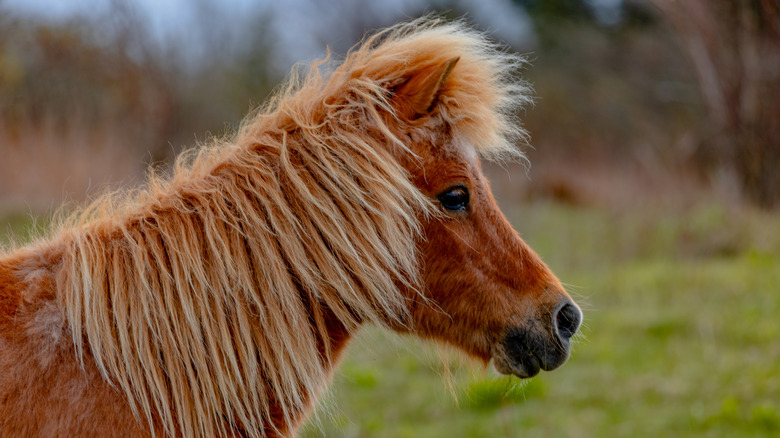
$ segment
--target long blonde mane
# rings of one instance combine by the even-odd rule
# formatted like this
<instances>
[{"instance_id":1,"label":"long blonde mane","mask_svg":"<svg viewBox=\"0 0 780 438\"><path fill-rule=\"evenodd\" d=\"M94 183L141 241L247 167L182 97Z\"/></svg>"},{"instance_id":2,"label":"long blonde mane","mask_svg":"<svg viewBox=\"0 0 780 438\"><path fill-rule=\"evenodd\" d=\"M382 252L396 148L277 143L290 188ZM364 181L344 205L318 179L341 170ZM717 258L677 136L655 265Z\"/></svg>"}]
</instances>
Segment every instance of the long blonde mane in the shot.
<instances>
[{"instance_id":1,"label":"long blonde mane","mask_svg":"<svg viewBox=\"0 0 780 438\"><path fill-rule=\"evenodd\" d=\"M315 65L304 75L294 76L269 104L246 119L234 138L193 149L180 157L170 178L151 176L147 186L132 195L103 197L61 224L54 239L65 247L57 280L59 296L80 360L94 360L104 377L127 395L135 414L173 436L208 437L227 434L233 424L244 427L248 436L260 437L274 415L283 415L285 425L328 383L328 339L323 308L328 308L349 331L364 322L405 324L406 306L399 288L418 288L416 246L421 220L432 205L412 184L390 150L408 150L396 133L387 89L422 68L461 57L441 96L437 118L456 135L467 139L483 157L518 155L514 143L523 131L511 122L513 111L528 99L514 76L520 60L497 49L480 34L459 23L443 23L427 18L393 27L370 38L351 51L339 66Z\"/></svg>"}]
</instances>

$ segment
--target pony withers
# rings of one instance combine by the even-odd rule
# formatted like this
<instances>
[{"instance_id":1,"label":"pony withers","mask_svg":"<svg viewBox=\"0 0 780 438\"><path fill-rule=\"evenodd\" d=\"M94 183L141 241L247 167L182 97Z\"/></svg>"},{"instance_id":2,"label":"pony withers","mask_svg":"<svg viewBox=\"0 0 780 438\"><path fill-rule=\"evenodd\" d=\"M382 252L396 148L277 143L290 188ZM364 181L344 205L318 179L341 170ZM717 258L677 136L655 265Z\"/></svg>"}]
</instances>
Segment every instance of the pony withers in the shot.
<instances>
[{"instance_id":1,"label":"pony withers","mask_svg":"<svg viewBox=\"0 0 780 438\"><path fill-rule=\"evenodd\" d=\"M480 168L480 159L522 158L515 145L525 135L511 117L527 99L515 76L520 60L495 48L484 36L460 24L424 19L392 27L367 39L327 73L321 64L294 78L261 110L247 117L235 137L191 150L180 157L170 178L153 177L136 193L103 197L58 224L46 238L0 256L0 435L5 436L242 436L293 436L328 382L347 342L360 327L371 324L453 345L505 373L524 378L562 365L568 357L570 340L580 325L581 313L549 269L522 240L499 211Z\"/></svg>"}]
</instances>

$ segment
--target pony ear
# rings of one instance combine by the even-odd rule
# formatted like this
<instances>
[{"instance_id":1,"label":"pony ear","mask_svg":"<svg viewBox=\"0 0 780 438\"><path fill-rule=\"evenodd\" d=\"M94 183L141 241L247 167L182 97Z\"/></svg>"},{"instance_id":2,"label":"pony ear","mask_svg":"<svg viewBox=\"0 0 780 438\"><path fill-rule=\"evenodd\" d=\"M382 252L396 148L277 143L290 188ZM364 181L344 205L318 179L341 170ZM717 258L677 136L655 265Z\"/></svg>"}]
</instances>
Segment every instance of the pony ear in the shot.
<instances>
[{"instance_id":1,"label":"pony ear","mask_svg":"<svg viewBox=\"0 0 780 438\"><path fill-rule=\"evenodd\" d=\"M461 57L455 57L437 65L418 71L405 82L395 89L391 101L398 114L410 120L416 119L429 114L434 109L443 87L446 83L455 65Z\"/></svg>"}]
</instances>

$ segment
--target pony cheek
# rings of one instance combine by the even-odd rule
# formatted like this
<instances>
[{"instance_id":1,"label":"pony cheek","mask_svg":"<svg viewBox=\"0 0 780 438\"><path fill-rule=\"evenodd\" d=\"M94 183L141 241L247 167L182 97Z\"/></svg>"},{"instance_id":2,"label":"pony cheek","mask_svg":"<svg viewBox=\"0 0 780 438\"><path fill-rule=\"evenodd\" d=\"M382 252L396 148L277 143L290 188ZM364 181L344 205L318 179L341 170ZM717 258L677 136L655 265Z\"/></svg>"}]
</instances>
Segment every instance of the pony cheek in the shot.
<instances>
[{"instance_id":1,"label":"pony cheek","mask_svg":"<svg viewBox=\"0 0 780 438\"><path fill-rule=\"evenodd\" d=\"M502 329L500 321L506 318L503 310L508 308L499 300L490 300L491 293L485 290L485 284L479 281L479 277L472 272L472 267L463 264L453 265L440 260L424 272L426 302L418 302L411 313L417 335L438 340L450 344L483 361L488 361L491 356L492 345L497 341L497 336Z\"/></svg>"}]
</instances>

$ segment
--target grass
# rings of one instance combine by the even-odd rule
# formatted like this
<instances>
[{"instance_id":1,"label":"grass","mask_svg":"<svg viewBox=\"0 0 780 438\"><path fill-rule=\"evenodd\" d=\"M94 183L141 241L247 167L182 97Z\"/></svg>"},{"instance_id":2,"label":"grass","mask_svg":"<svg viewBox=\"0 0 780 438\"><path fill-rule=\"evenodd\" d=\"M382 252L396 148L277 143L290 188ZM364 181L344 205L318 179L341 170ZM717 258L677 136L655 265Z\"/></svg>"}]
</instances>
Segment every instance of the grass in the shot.
<instances>
[{"instance_id":1,"label":"grass","mask_svg":"<svg viewBox=\"0 0 780 438\"><path fill-rule=\"evenodd\" d=\"M31 214L26 214L19 212L0 214L0 254L4 247L15 247L31 240L35 237L41 235L44 228L49 222L48 218L38 218Z\"/></svg>"},{"instance_id":2,"label":"grass","mask_svg":"<svg viewBox=\"0 0 780 438\"><path fill-rule=\"evenodd\" d=\"M563 368L525 381L503 377L466 359L456 351L366 327L351 346L314 418L301 430L302 437L608 437L631 436L756 437L780 435L780 225L780 216L732 209L706 202L671 215L648 207L637 212L569 206L539 201L504 210L523 236L561 278L585 310L586 321L571 358ZM1 228L24 236L28 217L0 218Z\"/></svg>"}]
</instances>

